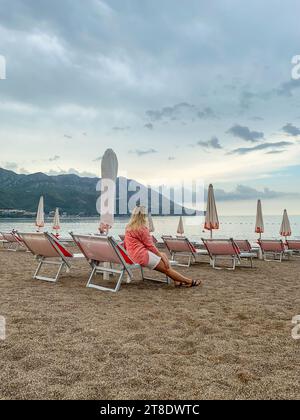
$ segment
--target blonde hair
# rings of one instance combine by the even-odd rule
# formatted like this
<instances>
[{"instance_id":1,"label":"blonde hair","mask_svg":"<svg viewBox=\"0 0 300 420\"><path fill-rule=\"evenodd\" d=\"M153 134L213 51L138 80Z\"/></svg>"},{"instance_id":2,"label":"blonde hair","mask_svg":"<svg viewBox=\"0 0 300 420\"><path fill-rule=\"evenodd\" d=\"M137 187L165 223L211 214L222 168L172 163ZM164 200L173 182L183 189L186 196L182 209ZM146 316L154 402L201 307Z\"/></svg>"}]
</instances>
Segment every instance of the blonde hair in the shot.
<instances>
[{"instance_id":1,"label":"blonde hair","mask_svg":"<svg viewBox=\"0 0 300 420\"><path fill-rule=\"evenodd\" d=\"M138 206L136 207L135 207L132 213L132 215L128 225L126 229L129 230L137 230L143 227L147 226L147 219L146 210L144 206Z\"/></svg>"}]
</instances>

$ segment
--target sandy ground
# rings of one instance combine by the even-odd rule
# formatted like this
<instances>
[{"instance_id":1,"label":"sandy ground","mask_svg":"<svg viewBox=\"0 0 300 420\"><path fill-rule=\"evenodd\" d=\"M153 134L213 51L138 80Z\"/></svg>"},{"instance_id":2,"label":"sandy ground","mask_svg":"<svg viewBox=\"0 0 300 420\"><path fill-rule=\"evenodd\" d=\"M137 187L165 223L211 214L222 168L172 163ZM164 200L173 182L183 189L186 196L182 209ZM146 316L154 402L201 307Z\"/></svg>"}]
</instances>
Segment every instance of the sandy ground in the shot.
<instances>
[{"instance_id":1,"label":"sandy ground","mask_svg":"<svg viewBox=\"0 0 300 420\"><path fill-rule=\"evenodd\" d=\"M300 258L282 264L255 262L256 269L241 268L234 272L212 270L207 263L200 263L190 269L180 268L185 273L204 280L204 287L196 289L175 289L171 286L141 282L138 277L129 285L124 285L118 295L108 294L85 288L89 268L85 262L76 262L70 274L64 274L57 285L32 280L35 262L30 254L0 251L0 314L7 319L7 339L0 342L0 399L259 399L300 399L300 342L291 338L291 319L300 312Z\"/></svg>"}]
</instances>

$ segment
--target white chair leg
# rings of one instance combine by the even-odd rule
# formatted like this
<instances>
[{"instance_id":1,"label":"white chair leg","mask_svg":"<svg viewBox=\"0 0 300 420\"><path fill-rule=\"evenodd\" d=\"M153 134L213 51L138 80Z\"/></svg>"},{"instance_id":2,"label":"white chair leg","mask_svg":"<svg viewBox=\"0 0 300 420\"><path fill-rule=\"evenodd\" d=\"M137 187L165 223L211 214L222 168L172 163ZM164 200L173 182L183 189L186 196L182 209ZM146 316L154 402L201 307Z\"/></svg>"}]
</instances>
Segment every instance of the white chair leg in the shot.
<instances>
[{"instance_id":1,"label":"white chair leg","mask_svg":"<svg viewBox=\"0 0 300 420\"><path fill-rule=\"evenodd\" d=\"M33 279L36 279L41 269L43 264L44 258L42 258L39 263L35 273L34 274Z\"/></svg>"},{"instance_id":2,"label":"white chair leg","mask_svg":"<svg viewBox=\"0 0 300 420\"><path fill-rule=\"evenodd\" d=\"M92 280L97 270L101 271L101 267L94 267L91 274L86 287L95 289L100 291L111 292L115 293L118 292L121 286L123 278L125 272L124 268L122 271L118 271L114 270L115 275L117 273L119 273L120 274L116 284L115 288L104 287L102 286L96 285L92 283Z\"/></svg>"},{"instance_id":3,"label":"white chair leg","mask_svg":"<svg viewBox=\"0 0 300 420\"><path fill-rule=\"evenodd\" d=\"M36 271L33 277L33 279L55 283L57 282L60 276L61 272L65 265L65 263L64 261L58 262L47 262L46 258L42 258L39 263ZM57 271L55 277L51 277L41 276L39 274L43 266L44 265L52 265L59 266Z\"/></svg>"}]
</instances>

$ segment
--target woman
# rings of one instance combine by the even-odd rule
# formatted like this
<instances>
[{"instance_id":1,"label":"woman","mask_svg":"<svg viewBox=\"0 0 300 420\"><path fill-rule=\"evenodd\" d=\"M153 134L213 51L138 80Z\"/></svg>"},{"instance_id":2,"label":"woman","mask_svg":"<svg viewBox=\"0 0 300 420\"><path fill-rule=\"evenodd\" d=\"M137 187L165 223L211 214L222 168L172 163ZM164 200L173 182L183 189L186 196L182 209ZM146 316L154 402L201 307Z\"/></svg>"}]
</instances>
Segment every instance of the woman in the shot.
<instances>
[{"instance_id":1,"label":"woman","mask_svg":"<svg viewBox=\"0 0 300 420\"><path fill-rule=\"evenodd\" d=\"M176 286L195 287L201 285L201 281L192 280L182 275L170 267L169 260L166 254L160 252L155 246L147 225L146 211L144 207L136 207L133 212L131 219L126 229L124 245L130 257L134 262L150 269L158 271L165 274L170 278L174 280Z\"/></svg>"}]
</instances>

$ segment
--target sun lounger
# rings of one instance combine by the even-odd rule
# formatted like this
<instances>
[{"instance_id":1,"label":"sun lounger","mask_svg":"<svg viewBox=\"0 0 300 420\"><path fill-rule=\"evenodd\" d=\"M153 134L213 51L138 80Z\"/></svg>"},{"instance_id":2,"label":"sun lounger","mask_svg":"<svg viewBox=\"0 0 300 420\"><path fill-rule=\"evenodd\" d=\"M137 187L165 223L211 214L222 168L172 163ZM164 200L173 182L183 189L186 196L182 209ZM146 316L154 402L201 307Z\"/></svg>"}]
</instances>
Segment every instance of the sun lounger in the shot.
<instances>
[{"instance_id":1,"label":"sun lounger","mask_svg":"<svg viewBox=\"0 0 300 420\"><path fill-rule=\"evenodd\" d=\"M251 265L251 268L253 268L253 259L258 258L259 256L257 250L260 248L255 249L253 248L248 240L234 240L235 245L238 247L239 252L239 256L241 260L246 259L244 260L249 260Z\"/></svg>"},{"instance_id":2,"label":"sun lounger","mask_svg":"<svg viewBox=\"0 0 300 420\"><path fill-rule=\"evenodd\" d=\"M167 236L162 236L163 241L171 256L171 259L174 260L176 256L188 257L188 261L187 264L177 263L177 265L185 267L190 267L192 263L197 262L197 257L202 256L208 255L208 252L206 250L196 249L192 243L185 237L181 238L175 238Z\"/></svg>"},{"instance_id":3,"label":"sun lounger","mask_svg":"<svg viewBox=\"0 0 300 420\"><path fill-rule=\"evenodd\" d=\"M253 268L253 260L257 255L253 252L252 254L250 245L249 243L250 249L246 241L237 241L237 242L232 239L202 239L203 242L209 254L211 261L213 269L221 269L221 267L216 265L218 260L228 260L232 262L232 267L227 268L230 270L235 270L237 264L241 264L241 261L244 260L250 261L251 268ZM240 242L242 249L239 249L238 243Z\"/></svg>"},{"instance_id":4,"label":"sun lounger","mask_svg":"<svg viewBox=\"0 0 300 420\"><path fill-rule=\"evenodd\" d=\"M238 247L241 252L251 252L252 248L251 245L248 240L234 240L235 243Z\"/></svg>"},{"instance_id":5,"label":"sun lounger","mask_svg":"<svg viewBox=\"0 0 300 420\"><path fill-rule=\"evenodd\" d=\"M87 283L87 287L96 289L101 291L118 292L121 286L125 274L127 274L131 280L133 276L132 270L139 269L141 272L143 280L148 280L163 283L169 283L169 279L161 280L145 277L143 267L133 262L128 255L125 249L111 237L102 236L80 235L70 233L74 241L85 257L92 269L92 271ZM107 273L118 276L115 287L106 287L94 284L93 279L95 275ZM103 266L103 263L109 263L109 266ZM113 267L117 265L117 269Z\"/></svg>"},{"instance_id":6,"label":"sun lounger","mask_svg":"<svg viewBox=\"0 0 300 420\"><path fill-rule=\"evenodd\" d=\"M285 249L285 246L282 240L259 240L258 242L261 248L263 255L263 257L265 261L275 261L282 262L283 259L286 255L288 258L292 255L292 251L288 250Z\"/></svg>"},{"instance_id":7,"label":"sun lounger","mask_svg":"<svg viewBox=\"0 0 300 420\"><path fill-rule=\"evenodd\" d=\"M13 232L4 233L6 232L1 232L1 238L3 246L6 250L15 252L21 250L26 250L26 247L25 247L23 242L16 232L12 231Z\"/></svg>"},{"instance_id":8,"label":"sun lounger","mask_svg":"<svg viewBox=\"0 0 300 420\"><path fill-rule=\"evenodd\" d=\"M294 254L300 255L300 240L287 240L286 243L287 249L293 253Z\"/></svg>"},{"instance_id":9,"label":"sun lounger","mask_svg":"<svg viewBox=\"0 0 300 420\"><path fill-rule=\"evenodd\" d=\"M19 236L29 250L38 260L38 266L34 275L33 278L39 280L51 282L57 282L64 267L68 273L71 266L71 261L79 258L83 258L83 254L73 254L66 249L57 239L55 236L47 233L18 233ZM58 267L58 269L54 277L48 277L39 275L44 265L50 265Z\"/></svg>"}]
</instances>

